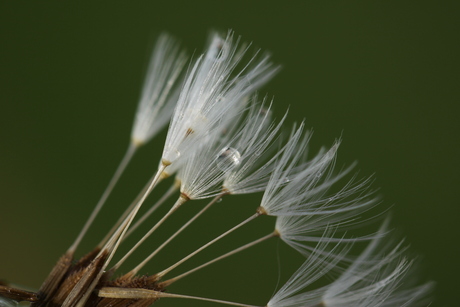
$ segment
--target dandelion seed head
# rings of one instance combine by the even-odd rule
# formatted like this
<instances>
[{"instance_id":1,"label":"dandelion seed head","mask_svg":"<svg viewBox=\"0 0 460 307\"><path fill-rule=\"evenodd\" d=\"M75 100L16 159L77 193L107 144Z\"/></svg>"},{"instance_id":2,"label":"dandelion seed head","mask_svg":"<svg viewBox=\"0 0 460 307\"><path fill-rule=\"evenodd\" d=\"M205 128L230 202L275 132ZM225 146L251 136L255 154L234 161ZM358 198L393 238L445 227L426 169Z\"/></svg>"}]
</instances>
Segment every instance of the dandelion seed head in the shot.
<instances>
[{"instance_id":1,"label":"dandelion seed head","mask_svg":"<svg viewBox=\"0 0 460 307\"><path fill-rule=\"evenodd\" d=\"M348 231L362 222L362 215L375 208L379 201L370 188L371 178L359 179L357 175L349 176L356 164L336 170L336 158L341 139L311 156L308 147L312 132L305 130L305 122L294 126L286 139L283 133L287 112L279 119L273 118L273 100L259 99L256 91L274 76L279 67L273 65L268 56L256 51L254 56L245 59L250 47L229 31L226 36L215 32L210 35L205 52L192 60L185 76L181 74L187 59L175 40L166 34L161 35L152 54L132 130L132 142L102 197L74 243L60 259L37 293L0 285L0 307L16 307L19 300L33 303L43 307L56 306L76 307L87 306L149 306L160 298L193 299L236 306L255 307L248 304L170 293L170 285L194 272L272 238L281 240L305 257L305 262L268 301L266 307L400 307L418 306L427 302L434 283L419 284L411 277L416 261L407 256L403 241L387 240L389 219L385 220L378 231L362 236L349 235ZM73 259L78 244L112 190L137 148L152 139L169 120L170 122L158 170L95 249L79 260ZM184 230L224 196L263 192L261 202L253 204L258 208L251 215L154 275L138 275L146 264ZM166 280L165 276L206 248L263 215L276 216L276 222L268 228L268 234L218 256L186 272ZM120 277L114 277L125 262L160 226L188 201L212 197L211 201L199 210L136 266ZM121 258L112 268L108 267L119 246L140 225L150 224L147 218L175 194L179 194L177 200ZM173 183L153 206L144 211L140 210L146 199L162 180L175 175ZM366 245L355 255L355 245ZM139 212L146 212L142 217L135 216ZM233 215L225 214L225 220Z\"/></svg>"}]
</instances>

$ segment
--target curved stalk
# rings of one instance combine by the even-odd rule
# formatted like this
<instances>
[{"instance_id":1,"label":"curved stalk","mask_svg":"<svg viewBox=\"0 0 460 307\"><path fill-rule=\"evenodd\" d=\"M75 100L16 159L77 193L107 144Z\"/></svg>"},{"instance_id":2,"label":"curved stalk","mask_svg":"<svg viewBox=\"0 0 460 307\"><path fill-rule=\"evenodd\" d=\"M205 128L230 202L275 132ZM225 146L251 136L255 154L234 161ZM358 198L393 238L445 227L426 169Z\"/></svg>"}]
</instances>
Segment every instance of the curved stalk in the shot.
<instances>
[{"instance_id":1,"label":"curved stalk","mask_svg":"<svg viewBox=\"0 0 460 307\"><path fill-rule=\"evenodd\" d=\"M194 221L200 216L214 204L226 194L227 193L223 193L218 195L193 217L179 229L171 236L161 245L152 253L137 266L132 270L127 274L135 275L146 263L147 263L160 251L170 242L185 229Z\"/></svg>"},{"instance_id":2,"label":"curved stalk","mask_svg":"<svg viewBox=\"0 0 460 307\"><path fill-rule=\"evenodd\" d=\"M98 296L107 298L130 299L148 299L171 298L177 298L190 299L217 303L229 305L233 306L246 307L264 307L262 306L251 305L233 302L215 299L200 297L169 293L151 290L145 289L122 288L102 287L98 292Z\"/></svg>"},{"instance_id":3,"label":"curved stalk","mask_svg":"<svg viewBox=\"0 0 460 307\"><path fill-rule=\"evenodd\" d=\"M272 233L251 242L233 250L216 258L205 263L197 267L177 276L167 280L163 282L161 282L161 287L166 287L180 279L189 275L220 260L224 259L237 253L256 245L269 239L273 237L277 237L278 236L276 232L272 232Z\"/></svg>"},{"instance_id":4,"label":"curved stalk","mask_svg":"<svg viewBox=\"0 0 460 307\"><path fill-rule=\"evenodd\" d=\"M162 223L178 209L181 205L185 203L189 199L182 196L180 196L176 202L166 214L137 242L123 257L117 264L113 266L111 270L113 271L117 270L128 257L147 239Z\"/></svg>"},{"instance_id":5,"label":"curved stalk","mask_svg":"<svg viewBox=\"0 0 460 307\"><path fill-rule=\"evenodd\" d=\"M174 264L168 268L156 274L156 278L160 279L169 272L184 262L200 252L211 245L224 237L234 231L261 215L262 214L258 212L256 213L245 220L219 236L212 240L207 243L190 254Z\"/></svg>"},{"instance_id":6,"label":"curved stalk","mask_svg":"<svg viewBox=\"0 0 460 307\"><path fill-rule=\"evenodd\" d=\"M73 243L69 248L67 252L74 253L84 236L87 232L89 228L105 203L110 194L124 171L135 153L138 147L137 145L131 142L124 156L109 183L91 214L87 220L79 234Z\"/></svg>"},{"instance_id":7,"label":"curved stalk","mask_svg":"<svg viewBox=\"0 0 460 307\"><path fill-rule=\"evenodd\" d=\"M157 209L179 189L180 185L175 182L158 201L144 214L135 222L128 230L123 239L124 240L128 237L153 213Z\"/></svg>"},{"instance_id":8,"label":"curved stalk","mask_svg":"<svg viewBox=\"0 0 460 307\"><path fill-rule=\"evenodd\" d=\"M93 277L93 274L85 274L77 283L74 288L63 303L63 307L81 307L85 306L86 302L98 283L100 279L105 272L105 270L113 257L123 237L141 206L150 193L158 182L162 173L167 166L166 164L161 164L155 176L151 181L145 194L141 198L126 219L115 232L105 245L98 255L95 260L103 256L107 256L106 260L103 263L98 269L97 275ZM95 262L93 261L91 265Z\"/></svg>"}]
</instances>

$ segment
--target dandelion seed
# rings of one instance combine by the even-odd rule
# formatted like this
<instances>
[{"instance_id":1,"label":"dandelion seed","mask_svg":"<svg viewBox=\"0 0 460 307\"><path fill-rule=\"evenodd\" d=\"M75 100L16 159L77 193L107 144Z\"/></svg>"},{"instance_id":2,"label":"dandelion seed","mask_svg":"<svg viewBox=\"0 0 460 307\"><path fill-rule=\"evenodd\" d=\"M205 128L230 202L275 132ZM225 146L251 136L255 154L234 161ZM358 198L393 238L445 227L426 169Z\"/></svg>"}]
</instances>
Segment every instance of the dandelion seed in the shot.
<instances>
[{"instance_id":1,"label":"dandelion seed","mask_svg":"<svg viewBox=\"0 0 460 307\"><path fill-rule=\"evenodd\" d=\"M192 148L200 146L204 140L221 131L224 126L238 114L245 97L249 95L266 82L279 70L269 62L267 56L261 59L251 58L252 66L248 65L233 78L231 75L237 64L242 61L242 57L245 52L245 48L238 50L238 40L234 43L233 33L229 32L226 39L221 38L218 34L213 34L207 53L203 56L199 57L188 75L181 92L178 103L171 121L162 157L162 161L168 165L187 152L193 152Z\"/></svg>"},{"instance_id":2,"label":"dandelion seed","mask_svg":"<svg viewBox=\"0 0 460 307\"><path fill-rule=\"evenodd\" d=\"M319 248L315 249L311 255L301 267L274 296L266 306L270 307L291 307L310 306L339 307L348 306L352 307L397 306L411 306L418 305L432 286L431 283L401 291L401 286L413 262L402 256L403 250L400 243L391 249L391 243L385 243L383 234L387 231L387 220L379 231L381 235L373 239L361 254L335 281L330 284L311 291L305 291L306 288L332 269L334 264L342 257L344 253L336 254L326 261L316 258L323 255ZM326 246L320 241L319 245Z\"/></svg>"},{"instance_id":3,"label":"dandelion seed","mask_svg":"<svg viewBox=\"0 0 460 307\"><path fill-rule=\"evenodd\" d=\"M279 136L279 132L286 117L284 116L277 125L271 121L271 103L268 109L265 105L265 100L259 105L256 94L252 99L252 104L246 119L241 125L241 128L236 132L237 136L232 139L231 146L241 149L241 161L240 165L228 171L225 175L223 186L225 190L232 194L245 194L263 191L267 185L271 174L274 169L277 158L281 153L281 151L275 151L274 145Z\"/></svg>"},{"instance_id":4,"label":"dandelion seed","mask_svg":"<svg viewBox=\"0 0 460 307\"><path fill-rule=\"evenodd\" d=\"M179 51L178 45L173 38L166 34L162 34L158 39L156 46L152 54L137 110L132 130L131 136L132 142L138 146L149 141L169 122L181 90L179 82L180 76L187 59L185 51Z\"/></svg>"},{"instance_id":5,"label":"dandelion seed","mask_svg":"<svg viewBox=\"0 0 460 307\"><path fill-rule=\"evenodd\" d=\"M141 98L139 102L131 135L131 141L126 153L101 197L80 233L68 251L68 253L73 253L76 249L106 201L130 161L138 148L153 138L155 134L167 124L170 118L179 94L179 88L177 85L177 80L185 63L186 57L184 52L180 52L176 42L168 34L163 34L159 37L151 57L148 73L145 80Z\"/></svg>"}]
</instances>

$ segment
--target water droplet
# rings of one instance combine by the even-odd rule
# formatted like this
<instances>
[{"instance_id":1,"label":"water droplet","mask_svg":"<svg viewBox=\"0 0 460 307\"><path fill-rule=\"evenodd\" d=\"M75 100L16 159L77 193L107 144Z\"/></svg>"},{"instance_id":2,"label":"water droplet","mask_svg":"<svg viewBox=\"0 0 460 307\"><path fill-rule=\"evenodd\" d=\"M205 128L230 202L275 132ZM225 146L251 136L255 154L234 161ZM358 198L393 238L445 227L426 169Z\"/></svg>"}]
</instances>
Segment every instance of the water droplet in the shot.
<instances>
[{"instance_id":1,"label":"water droplet","mask_svg":"<svg viewBox=\"0 0 460 307\"><path fill-rule=\"evenodd\" d=\"M319 178L324 174L322 172L318 172L316 175L317 178Z\"/></svg>"},{"instance_id":2,"label":"water droplet","mask_svg":"<svg viewBox=\"0 0 460 307\"><path fill-rule=\"evenodd\" d=\"M235 149L231 147L226 147L220 152L217 158L217 165L220 170L224 171L228 171L239 165L241 162L241 156L239 152Z\"/></svg>"},{"instance_id":3,"label":"water droplet","mask_svg":"<svg viewBox=\"0 0 460 307\"><path fill-rule=\"evenodd\" d=\"M222 202L222 198L221 198L217 200L217 204L218 203Z\"/></svg>"}]
</instances>

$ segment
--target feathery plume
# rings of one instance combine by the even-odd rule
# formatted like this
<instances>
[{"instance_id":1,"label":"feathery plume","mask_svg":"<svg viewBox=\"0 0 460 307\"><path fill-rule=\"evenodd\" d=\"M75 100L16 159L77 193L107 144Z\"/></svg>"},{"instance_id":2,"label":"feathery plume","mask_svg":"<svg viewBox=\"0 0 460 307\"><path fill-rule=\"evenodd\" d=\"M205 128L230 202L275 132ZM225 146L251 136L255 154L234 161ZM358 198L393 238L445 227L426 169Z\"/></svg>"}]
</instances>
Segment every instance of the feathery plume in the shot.
<instances>
[{"instance_id":1,"label":"feathery plume","mask_svg":"<svg viewBox=\"0 0 460 307\"><path fill-rule=\"evenodd\" d=\"M171 121L162 156L162 163L167 166L181 156L193 151L191 148L199 146L213 135L222 131L222 127L227 126L228 121L233 119L234 110L240 110L239 104L249 95L270 79L278 69L269 62L268 55L258 59L254 56L236 76L230 75L236 70L236 65L242 61L246 48L237 49L239 40L234 41L233 32L230 31L225 39L214 33L207 51L205 55L200 56L188 74L180 95L178 103Z\"/></svg>"},{"instance_id":2,"label":"feathery plume","mask_svg":"<svg viewBox=\"0 0 460 307\"><path fill-rule=\"evenodd\" d=\"M320 287L310 291L305 289L333 269L333 264L337 264L343 254L335 254L329 259L325 259L319 248L314 250L303 265L299 268L283 287L274 295L267 305L269 307L303 307L307 306L316 307L368 307L391 306L418 306L432 287L431 283L409 289L401 290L404 281L408 276L408 272L414 261L403 256L404 250L399 242L394 248L390 242L385 243L384 235L387 231L388 219L379 230L380 236L376 236L368 245L366 249L358 256L340 276L327 286ZM319 245L324 246L324 242L320 241Z\"/></svg>"},{"instance_id":3,"label":"feathery plume","mask_svg":"<svg viewBox=\"0 0 460 307\"><path fill-rule=\"evenodd\" d=\"M179 82L181 73L187 60L186 55L184 51L180 51L177 43L172 37L163 32L158 39L155 47L152 53L138 106L136 113L131 135L132 142L138 145L146 143L150 140L169 122L181 90Z\"/></svg>"},{"instance_id":4,"label":"feathery plume","mask_svg":"<svg viewBox=\"0 0 460 307\"><path fill-rule=\"evenodd\" d=\"M264 190L268 183L270 176L274 169L278 157L282 151L275 152L274 141L278 139L280 130L285 120L287 114L286 113L277 125L271 119L271 102L267 108L265 105L265 98L260 107L257 103L257 96L253 97L254 102L236 137L229 143L228 148L237 150L241 156L240 162L237 166L226 172L223 184L223 188L231 194L246 194L260 192Z\"/></svg>"}]
</instances>

